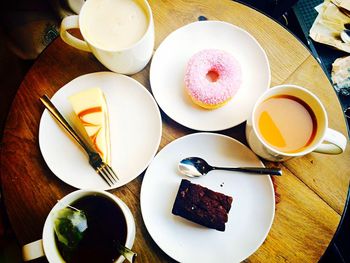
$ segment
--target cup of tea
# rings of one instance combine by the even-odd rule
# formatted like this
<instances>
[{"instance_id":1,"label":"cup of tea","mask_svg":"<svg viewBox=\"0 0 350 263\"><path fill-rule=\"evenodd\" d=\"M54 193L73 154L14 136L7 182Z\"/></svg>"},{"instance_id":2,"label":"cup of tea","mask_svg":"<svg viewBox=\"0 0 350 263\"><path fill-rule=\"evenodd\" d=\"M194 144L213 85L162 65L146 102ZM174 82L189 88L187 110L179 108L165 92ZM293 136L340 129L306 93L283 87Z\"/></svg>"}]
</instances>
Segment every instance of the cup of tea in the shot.
<instances>
[{"instance_id":1,"label":"cup of tea","mask_svg":"<svg viewBox=\"0 0 350 263\"><path fill-rule=\"evenodd\" d=\"M113 262L120 263L124 261L124 257L118 252L118 244L131 249L135 238L135 223L131 212L124 202L112 194L104 191L90 190L77 190L67 195L59 201L51 210L45 222L41 239L23 246L22 251L23 260L28 261L45 256L49 262ZM82 238L74 250L67 250L67 247L61 243L55 231L55 215L64 208L69 207L78 211L83 211L87 224L82 223L79 227L83 226L84 230Z\"/></svg>"},{"instance_id":2,"label":"cup of tea","mask_svg":"<svg viewBox=\"0 0 350 263\"><path fill-rule=\"evenodd\" d=\"M294 157L302 156L312 152L317 152L327 154L340 154L345 150L347 139L343 134L328 127L328 120L326 111L320 100L312 93L306 89L296 85L288 84L272 87L264 93L257 101L250 117L247 121L246 130L246 139L251 149L258 155L264 159L272 161L284 161Z\"/></svg>"},{"instance_id":3,"label":"cup of tea","mask_svg":"<svg viewBox=\"0 0 350 263\"><path fill-rule=\"evenodd\" d=\"M154 46L154 23L151 8L146 0L87 0L82 7L79 15L73 15L64 18L61 23L60 35L63 41L77 49L93 53L96 58L105 66L112 71L123 74L133 74L142 70L149 61L152 55ZM68 29L79 28L82 36L83 40L78 39L68 32Z\"/></svg>"}]
</instances>

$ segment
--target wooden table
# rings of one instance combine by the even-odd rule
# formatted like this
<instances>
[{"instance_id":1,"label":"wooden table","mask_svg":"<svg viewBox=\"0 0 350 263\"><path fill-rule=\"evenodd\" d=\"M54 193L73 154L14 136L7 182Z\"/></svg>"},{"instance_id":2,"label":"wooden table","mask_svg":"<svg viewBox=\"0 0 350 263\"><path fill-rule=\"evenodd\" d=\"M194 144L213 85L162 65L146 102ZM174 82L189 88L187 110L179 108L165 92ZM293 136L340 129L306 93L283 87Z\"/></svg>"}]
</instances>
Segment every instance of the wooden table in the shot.
<instances>
[{"instance_id":1,"label":"wooden table","mask_svg":"<svg viewBox=\"0 0 350 263\"><path fill-rule=\"evenodd\" d=\"M38 144L38 127L43 108L38 99L44 93L51 96L61 87L73 79L81 75L106 69L90 54L76 50L56 39L41 55L25 77L14 100L4 132L1 165L1 176L4 200L12 226L21 245L41 238L42 229L46 216L57 200L75 189L60 181L47 167L40 152ZM350 146L342 155L332 156L313 153L301 158L293 159L277 165L283 169L284 176L276 179L277 190L280 200L276 207L275 219L269 235L259 250L245 261L250 262L315 262L321 257L335 232L342 214L347 192L350 175ZM345 122L337 97L320 66L307 49L290 33L275 22L260 13L245 6L228 0L217 1L183 0L162 1L149 0L154 13L156 36L156 48L169 33L184 25L197 20L199 16L204 16L211 20L223 20L239 26L251 33L260 43L266 52L271 66L272 86L284 83L292 83L306 87L319 96L325 106L329 116L330 127L347 134ZM140 190L143 174L126 185L111 192L122 199L131 209L136 221L137 231L134 249L139 255L138 262L172 262L173 260L160 250L147 231L143 222L140 209ZM163 133L160 149L175 139L194 131L181 126L163 114ZM234 137L246 144L244 134L245 123L221 133ZM149 67L132 77L149 89ZM273 163L265 162L266 166L273 166Z\"/></svg>"}]
</instances>

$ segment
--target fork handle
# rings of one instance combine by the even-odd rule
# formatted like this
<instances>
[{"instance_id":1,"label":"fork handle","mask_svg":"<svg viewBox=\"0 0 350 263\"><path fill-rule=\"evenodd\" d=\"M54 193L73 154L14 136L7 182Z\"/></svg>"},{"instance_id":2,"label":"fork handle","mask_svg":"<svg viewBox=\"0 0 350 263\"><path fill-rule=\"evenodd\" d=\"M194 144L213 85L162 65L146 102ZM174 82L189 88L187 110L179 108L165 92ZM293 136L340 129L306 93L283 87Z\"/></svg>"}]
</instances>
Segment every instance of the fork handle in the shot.
<instances>
[{"instance_id":1,"label":"fork handle","mask_svg":"<svg viewBox=\"0 0 350 263\"><path fill-rule=\"evenodd\" d=\"M79 134L75 131L58 110L47 96L48 95L43 95L40 99L42 103L43 103L45 107L51 114L63 127L80 145L88 154L92 153L90 148L84 141Z\"/></svg>"}]
</instances>

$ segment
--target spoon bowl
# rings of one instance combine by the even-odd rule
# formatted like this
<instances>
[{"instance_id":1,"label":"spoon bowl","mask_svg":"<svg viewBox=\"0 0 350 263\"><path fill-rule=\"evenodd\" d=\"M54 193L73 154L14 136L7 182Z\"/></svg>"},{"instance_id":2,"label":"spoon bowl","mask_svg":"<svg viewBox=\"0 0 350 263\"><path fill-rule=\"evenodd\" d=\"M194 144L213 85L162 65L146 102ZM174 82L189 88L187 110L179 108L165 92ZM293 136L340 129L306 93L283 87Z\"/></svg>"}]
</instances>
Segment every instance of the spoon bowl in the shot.
<instances>
[{"instance_id":1,"label":"spoon bowl","mask_svg":"<svg viewBox=\"0 0 350 263\"><path fill-rule=\"evenodd\" d=\"M180 173L189 177L199 177L205 175L211 171L214 170L239 171L237 172L251 173L265 175L267 174L281 176L282 174L282 170L277 168L252 167L220 167L212 166L203 159L199 157L189 157L184 159L179 162L178 167Z\"/></svg>"},{"instance_id":2,"label":"spoon bowl","mask_svg":"<svg viewBox=\"0 0 350 263\"><path fill-rule=\"evenodd\" d=\"M348 43L349 45L350 41L350 31L349 29L345 29L341 32L340 36L343 42Z\"/></svg>"}]
</instances>

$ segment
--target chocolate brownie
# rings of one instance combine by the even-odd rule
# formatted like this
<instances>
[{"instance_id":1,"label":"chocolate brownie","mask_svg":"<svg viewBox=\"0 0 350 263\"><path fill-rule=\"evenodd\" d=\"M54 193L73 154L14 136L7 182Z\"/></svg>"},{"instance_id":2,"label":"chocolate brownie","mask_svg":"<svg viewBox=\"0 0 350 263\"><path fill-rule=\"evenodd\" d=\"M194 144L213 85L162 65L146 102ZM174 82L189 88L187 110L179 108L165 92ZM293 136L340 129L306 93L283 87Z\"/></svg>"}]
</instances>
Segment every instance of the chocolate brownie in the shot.
<instances>
[{"instance_id":1,"label":"chocolate brownie","mask_svg":"<svg viewBox=\"0 0 350 263\"><path fill-rule=\"evenodd\" d=\"M213 191L200 185L191 183L189 180L183 179L182 180L173 206L172 213L207 227L221 231L225 231L225 224L228 220L228 213L232 205L233 198L218 192Z\"/></svg>"}]
</instances>

